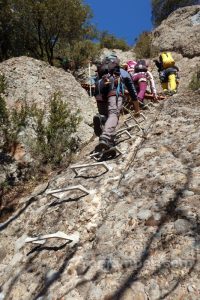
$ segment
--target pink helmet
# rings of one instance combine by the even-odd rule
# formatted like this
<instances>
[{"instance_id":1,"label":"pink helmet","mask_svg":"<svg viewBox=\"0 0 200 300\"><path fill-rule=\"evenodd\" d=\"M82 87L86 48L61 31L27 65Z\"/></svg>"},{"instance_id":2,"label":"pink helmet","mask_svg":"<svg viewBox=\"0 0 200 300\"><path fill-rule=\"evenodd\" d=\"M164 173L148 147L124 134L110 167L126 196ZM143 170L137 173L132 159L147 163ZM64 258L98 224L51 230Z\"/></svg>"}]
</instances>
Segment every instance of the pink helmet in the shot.
<instances>
[{"instance_id":1,"label":"pink helmet","mask_svg":"<svg viewBox=\"0 0 200 300\"><path fill-rule=\"evenodd\" d=\"M127 61L128 68L127 69L128 72L134 71L135 66L137 63L137 62L133 60L128 60L130 61Z\"/></svg>"}]
</instances>

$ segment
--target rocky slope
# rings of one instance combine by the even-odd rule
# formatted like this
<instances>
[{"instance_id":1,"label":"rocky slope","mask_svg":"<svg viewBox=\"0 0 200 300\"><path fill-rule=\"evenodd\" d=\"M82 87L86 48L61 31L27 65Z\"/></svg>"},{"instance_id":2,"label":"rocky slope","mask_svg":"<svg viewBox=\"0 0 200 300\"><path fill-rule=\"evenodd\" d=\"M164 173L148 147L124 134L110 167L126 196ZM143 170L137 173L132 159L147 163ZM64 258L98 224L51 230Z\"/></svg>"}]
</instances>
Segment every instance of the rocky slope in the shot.
<instances>
[{"instance_id":1,"label":"rocky slope","mask_svg":"<svg viewBox=\"0 0 200 300\"><path fill-rule=\"evenodd\" d=\"M64 70L53 67L46 63L29 57L16 57L0 63L0 71L5 77L7 83L6 94L6 102L10 107L15 106L21 101L25 101L28 103L35 103L40 107L48 107L49 101L53 94L59 92L62 98L68 103L71 110L75 112L78 108L81 113L82 121L78 130L77 134L80 140L80 144L83 144L89 140L93 135L93 131L91 127L92 117L96 109L95 102L90 98L86 92L70 73L64 71Z\"/></svg>"},{"instance_id":2,"label":"rocky slope","mask_svg":"<svg viewBox=\"0 0 200 300\"><path fill-rule=\"evenodd\" d=\"M196 300L200 299L200 266L199 262L200 248L199 220L200 204L200 93L188 90L188 84L199 61L199 54L193 58L183 57L181 53L174 53L180 70L181 79L178 94L159 103L151 110L144 111L145 119L141 118L137 120L144 130L138 132L136 128L130 131L132 137L122 136L118 147L122 154L115 159L106 161L108 169L101 165L81 170L76 175L70 165L66 170L42 184L26 197L20 197L17 209L10 218L0 224L0 299L7 300L115 300L154 300L159 299ZM71 241L56 238L48 239L44 245L26 243L28 237L36 237L57 232L58 230L72 236ZM73 164L96 163L88 155L97 142L97 138L82 149L76 156ZM75 186L77 188L71 191L52 192L52 190ZM121 115L120 127L125 127L124 122L129 115ZM87 190L79 191L80 185ZM152 69L157 79L157 71ZM133 120L128 124L136 124Z\"/></svg>"},{"instance_id":3,"label":"rocky slope","mask_svg":"<svg viewBox=\"0 0 200 300\"><path fill-rule=\"evenodd\" d=\"M180 53L185 57L193 58L200 55L200 5L193 5L193 6L181 8L176 10L153 31L153 46L154 46L161 51L165 50L174 51Z\"/></svg>"},{"instance_id":4,"label":"rocky slope","mask_svg":"<svg viewBox=\"0 0 200 300\"><path fill-rule=\"evenodd\" d=\"M35 103L38 107L46 109L46 114L47 116L50 100L55 93L59 93L62 100L66 102L71 112L75 112L79 109L81 121L76 134L77 143L80 149L85 144L93 137L92 118L96 111L96 104L94 98L90 98L85 90L81 87L80 83L75 80L74 76L64 70L53 67L46 63L29 57L16 57L0 63L0 74L4 75L6 82L5 99L8 107L18 107L25 102L29 105ZM25 177L30 177L31 171L37 163L37 157L33 157L31 152L33 141L36 135L31 122L29 127L22 129L18 138L19 142L15 150L10 152L6 161L2 161L1 154L0 158L2 162L0 166L0 184L3 185L8 180L12 179L14 184L20 181Z\"/></svg>"},{"instance_id":5,"label":"rocky slope","mask_svg":"<svg viewBox=\"0 0 200 300\"><path fill-rule=\"evenodd\" d=\"M1 265L0 269L2 290L1 295L2 299L78 299L96 300L105 299L200 299L199 282L199 235L200 159L199 134L200 130L200 100L197 94L184 94L177 95L158 105L153 111L145 113L147 120L141 123L147 134L147 139L140 133L132 132L132 138L117 145L124 154L106 163L113 169L106 173L102 166L90 168L75 176L70 168L44 185L38 187L34 194L20 200L18 211L8 220L0 225L2 243L0 250ZM48 240L45 245L37 246L25 243L25 238L62 231L68 234L79 233L80 241L73 246L59 239ZM85 196L81 191L65 192L48 195L47 190L82 185L91 193ZM90 163L89 153L93 145L89 144L77 159L76 164Z\"/></svg>"}]
</instances>

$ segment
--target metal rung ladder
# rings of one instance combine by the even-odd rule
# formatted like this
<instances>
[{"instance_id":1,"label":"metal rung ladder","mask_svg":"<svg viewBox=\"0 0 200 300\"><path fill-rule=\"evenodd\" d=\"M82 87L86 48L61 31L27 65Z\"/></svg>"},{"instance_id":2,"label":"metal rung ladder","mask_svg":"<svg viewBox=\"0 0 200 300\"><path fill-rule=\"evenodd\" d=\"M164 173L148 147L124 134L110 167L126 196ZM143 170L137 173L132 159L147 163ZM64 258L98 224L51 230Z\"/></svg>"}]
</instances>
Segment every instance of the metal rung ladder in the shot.
<instances>
[{"instance_id":1,"label":"metal rung ladder","mask_svg":"<svg viewBox=\"0 0 200 300\"><path fill-rule=\"evenodd\" d=\"M98 160L97 155L100 153L96 152L91 154L90 153L90 157L96 159L94 160ZM119 148L115 146L114 148L115 148L117 154L118 152L118 156L121 155L122 155L122 153L119 149Z\"/></svg>"},{"instance_id":2,"label":"metal rung ladder","mask_svg":"<svg viewBox=\"0 0 200 300\"><path fill-rule=\"evenodd\" d=\"M28 237L25 239L25 243L30 243L39 244L41 245L45 243L47 239L56 238L67 240L73 243L73 245L79 242L80 237L79 232L74 232L74 234L68 235L63 232L59 231L58 232L50 234L40 235L36 237ZM72 247L72 244L71 245Z\"/></svg>"},{"instance_id":3,"label":"metal rung ladder","mask_svg":"<svg viewBox=\"0 0 200 300\"><path fill-rule=\"evenodd\" d=\"M125 129L121 130L116 133L116 139L117 139L121 136L125 134L128 138L132 138L132 136L128 131L126 127Z\"/></svg>"},{"instance_id":4,"label":"metal rung ladder","mask_svg":"<svg viewBox=\"0 0 200 300\"><path fill-rule=\"evenodd\" d=\"M117 135L119 132L128 131L129 132L130 131L134 128L137 128L139 130L137 131L142 131L142 128L137 124L132 125L130 126L126 125L125 121L126 122L125 120L124 124L128 127L124 128L123 128L119 130L118 129Z\"/></svg>"},{"instance_id":5,"label":"metal rung ladder","mask_svg":"<svg viewBox=\"0 0 200 300\"><path fill-rule=\"evenodd\" d=\"M67 191L79 190L85 193L85 195L89 195L90 193L90 191L89 191L81 185L76 185L78 186L70 186L63 188L52 190L47 190L46 192L47 196L48 194L52 194L59 193Z\"/></svg>"},{"instance_id":6,"label":"metal rung ladder","mask_svg":"<svg viewBox=\"0 0 200 300\"><path fill-rule=\"evenodd\" d=\"M78 165L72 165L70 168L73 170L77 177L80 174L77 171L77 169L83 169L92 167L96 166L100 166L104 167L106 171L110 171L112 168L107 165L106 162L95 162L97 163L93 163Z\"/></svg>"}]
</instances>

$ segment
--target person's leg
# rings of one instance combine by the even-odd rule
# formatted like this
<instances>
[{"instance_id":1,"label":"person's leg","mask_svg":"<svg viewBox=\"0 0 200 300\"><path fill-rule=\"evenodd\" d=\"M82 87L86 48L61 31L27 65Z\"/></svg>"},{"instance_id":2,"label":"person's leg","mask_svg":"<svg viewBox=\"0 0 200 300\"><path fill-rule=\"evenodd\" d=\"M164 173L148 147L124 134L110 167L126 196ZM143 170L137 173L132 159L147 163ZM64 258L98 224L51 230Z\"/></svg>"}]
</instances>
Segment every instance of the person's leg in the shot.
<instances>
[{"instance_id":1,"label":"person's leg","mask_svg":"<svg viewBox=\"0 0 200 300\"><path fill-rule=\"evenodd\" d=\"M108 101L106 100L102 101L97 101L97 106L99 114L102 115L108 116Z\"/></svg>"},{"instance_id":2,"label":"person's leg","mask_svg":"<svg viewBox=\"0 0 200 300\"><path fill-rule=\"evenodd\" d=\"M168 76L169 86L169 90L175 92L176 92L176 87L177 89L176 82L176 75L175 74L171 74Z\"/></svg>"},{"instance_id":3,"label":"person's leg","mask_svg":"<svg viewBox=\"0 0 200 300\"><path fill-rule=\"evenodd\" d=\"M164 92L168 90L168 82L162 82L161 85Z\"/></svg>"},{"instance_id":4,"label":"person's leg","mask_svg":"<svg viewBox=\"0 0 200 300\"><path fill-rule=\"evenodd\" d=\"M97 105L98 111L99 113L94 116L93 119L93 124L95 135L99 137L102 133L103 129L103 125L105 124L108 114L108 102L106 101L97 101Z\"/></svg>"},{"instance_id":5,"label":"person's leg","mask_svg":"<svg viewBox=\"0 0 200 300\"><path fill-rule=\"evenodd\" d=\"M159 73L159 77L162 88L164 92L167 92L168 90L168 76L166 70L161 71Z\"/></svg>"},{"instance_id":6,"label":"person's leg","mask_svg":"<svg viewBox=\"0 0 200 300\"><path fill-rule=\"evenodd\" d=\"M145 95L145 94L147 87L147 80L145 75L141 73L135 73L133 77L133 81L135 86L137 86L137 90L136 88L138 100L141 102L143 102ZM134 106L136 111L137 112L138 112L137 107L136 109L137 104L136 102Z\"/></svg>"},{"instance_id":7,"label":"person's leg","mask_svg":"<svg viewBox=\"0 0 200 300\"><path fill-rule=\"evenodd\" d=\"M145 81L141 81L143 80L139 81L139 87L138 100L142 102L143 102L145 95L145 94L147 87L147 82Z\"/></svg>"},{"instance_id":8,"label":"person's leg","mask_svg":"<svg viewBox=\"0 0 200 300\"><path fill-rule=\"evenodd\" d=\"M116 132L117 131L115 131L118 124L120 112L122 107L122 102L123 98L120 96L117 98L116 96L112 96L108 98L108 117L105 124L102 135L100 137L100 141L103 140L107 140L110 144L111 145L113 144Z\"/></svg>"},{"instance_id":9,"label":"person's leg","mask_svg":"<svg viewBox=\"0 0 200 300\"><path fill-rule=\"evenodd\" d=\"M135 109L135 115L136 117L140 115L140 109L139 102L140 101L137 100L133 101L134 111Z\"/></svg>"}]
</instances>

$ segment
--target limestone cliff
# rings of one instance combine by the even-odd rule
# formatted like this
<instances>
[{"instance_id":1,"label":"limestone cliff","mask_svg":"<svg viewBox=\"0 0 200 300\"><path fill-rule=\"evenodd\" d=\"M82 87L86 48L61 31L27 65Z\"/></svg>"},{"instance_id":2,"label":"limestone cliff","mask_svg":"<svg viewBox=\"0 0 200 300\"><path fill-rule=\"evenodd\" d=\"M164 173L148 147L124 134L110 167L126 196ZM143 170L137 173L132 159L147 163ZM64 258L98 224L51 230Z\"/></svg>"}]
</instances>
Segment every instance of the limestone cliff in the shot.
<instances>
[{"instance_id":1,"label":"limestone cliff","mask_svg":"<svg viewBox=\"0 0 200 300\"><path fill-rule=\"evenodd\" d=\"M108 160L105 165L93 166L74 172L74 164L81 165L96 162L88 156L97 142L97 138L84 147L67 169L46 181L25 197L19 197L17 208L9 218L0 224L0 299L5 300L149 300L163 299L172 300L200 300L199 258L200 250L199 220L200 208L200 100L199 91L194 92L188 89L188 84L199 60L199 53L191 55L192 59L173 51L181 71L181 80L178 94L161 101L149 110L144 111L145 119L141 117L137 122L141 128L135 127L130 131L131 137L121 136L118 147L122 153L116 159ZM45 244L43 235L61 232L71 236L67 240L59 238L47 239ZM121 115L119 127L124 129L128 115ZM32 244L28 238L39 237L40 244ZM69 88L74 79L69 76L70 82L66 82ZM137 123L133 120L129 120L129 125ZM67 187L75 189L68 191L63 191ZM67 79L66 74L61 75Z\"/></svg>"},{"instance_id":2,"label":"limestone cliff","mask_svg":"<svg viewBox=\"0 0 200 300\"><path fill-rule=\"evenodd\" d=\"M177 52L181 54L185 57L192 58L196 56L200 56L200 5L193 5L193 6L181 8L176 10L153 31L153 46L154 46L161 51L166 50L173 51Z\"/></svg>"},{"instance_id":3,"label":"limestone cliff","mask_svg":"<svg viewBox=\"0 0 200 300\"><path fill-rule=\"evenodd\" d=\"M88 141L93 135L93 131L91 127L92 117L96 109L94 99L89 98L87 93L75 79L74 76L64 70L53 67L46 63L29 57L16 57L0 63L0 71L5 77L7 83L6 94L6 102L11 107L17 104L18 101L26 101L28 103L35 103L40 107L48 107L50 98L54 93L59 92L61 93L61 97L68 103L71 110L75 112L78 108L81 113L82 121L79 129L77 133L82 144Z\"/></svg>"}]
</instances>

